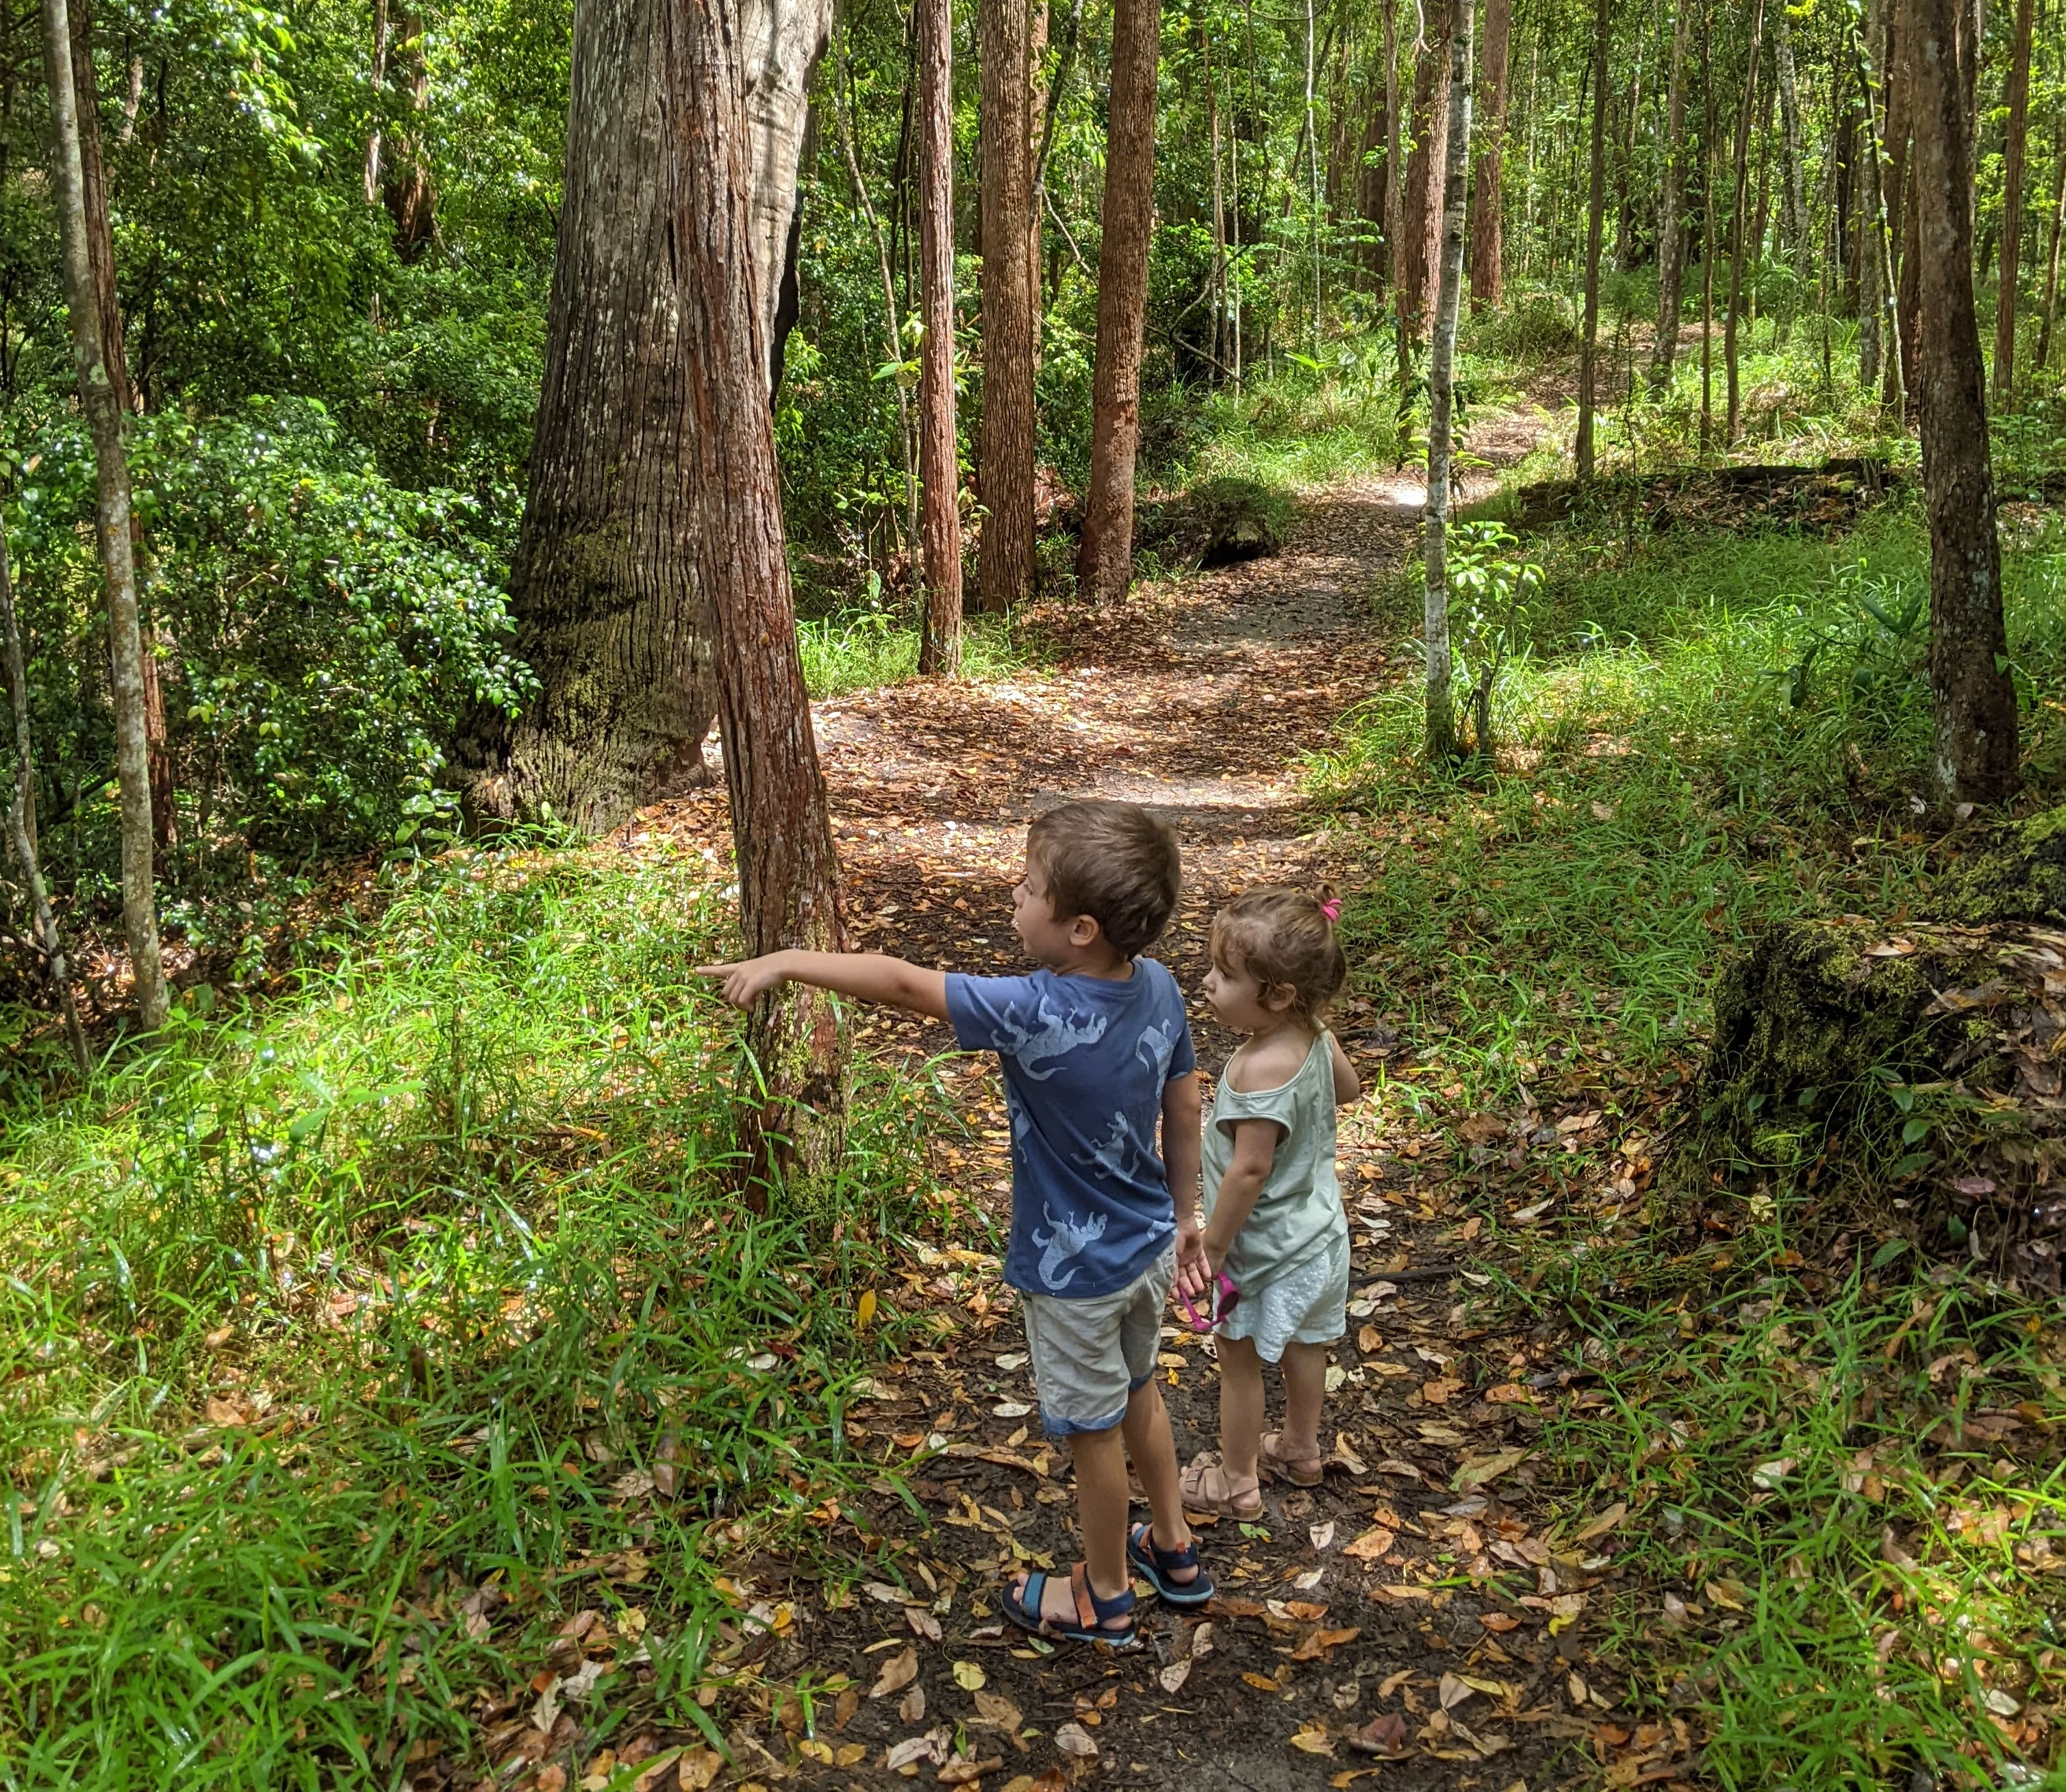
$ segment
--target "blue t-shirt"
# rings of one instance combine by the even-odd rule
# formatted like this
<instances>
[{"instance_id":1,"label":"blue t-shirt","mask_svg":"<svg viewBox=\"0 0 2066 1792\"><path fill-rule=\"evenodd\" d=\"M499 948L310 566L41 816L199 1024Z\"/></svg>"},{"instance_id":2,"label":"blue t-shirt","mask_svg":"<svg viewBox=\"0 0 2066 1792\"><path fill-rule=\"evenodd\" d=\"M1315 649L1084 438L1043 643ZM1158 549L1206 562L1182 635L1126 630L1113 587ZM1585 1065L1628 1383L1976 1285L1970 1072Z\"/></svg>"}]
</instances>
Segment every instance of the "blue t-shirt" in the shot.
<instances>
[{"instance_id":1,"label":"blue t-shirt","mask_svg":"<svg viewBox=\"0 0 2066 1792\"><path fill-rule=\"evenodd\" d=\"M1157 962L1140 959L1126 981L1038 971L1027 976L986 979L950 973L945 982L947 1010L962 1047L999 1054L1011 1123L1014 1189L1012 1224L1004 1279L1019 1290L1084 1299L1118 1291L1142 1275L1175 1235L1174 1209L1156 1137L1165 1085L1196 1068L1182 998L1169 971Z\"/></svg>"}]
</instances>

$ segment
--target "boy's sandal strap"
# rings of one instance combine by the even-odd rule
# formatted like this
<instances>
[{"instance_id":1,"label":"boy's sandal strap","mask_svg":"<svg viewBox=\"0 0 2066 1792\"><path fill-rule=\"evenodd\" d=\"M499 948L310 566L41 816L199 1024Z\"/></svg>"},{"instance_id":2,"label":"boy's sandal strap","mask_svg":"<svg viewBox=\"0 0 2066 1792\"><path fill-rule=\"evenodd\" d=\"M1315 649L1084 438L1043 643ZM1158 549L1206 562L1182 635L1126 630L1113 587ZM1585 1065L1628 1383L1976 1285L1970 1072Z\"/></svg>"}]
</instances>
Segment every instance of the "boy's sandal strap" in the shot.
<instances>
[{"instance_id":1,"label":"boy's sandal strap","mask_svg":"<svg viewBox=\"0 0 2066 1792\"><path fill-rule=\"evenodd\" d=\"M1126 1616L1134 1611L1137 1599L1130 1585L1109 1599L1096 1595L1088 1580L1087 1563L1079 1562L1070 1569L1070 1586L1081 1627L1088 1630L1096 1629L1110 1619Z\"/></svg>"},{"instance_id":2,"label":"boy's sandal strap","mask_svg":"<svg viewBox=\"0 0 2066 1792\"><path fill-rule=\"evenodd\" d=\"M1152 1523L1142 1522L1135 1526L1133 1534L1136 1543L1151 1554L1156 1566L1165 1570L1177 1570L1197 1565L1199 1559L1196 1538L1179 1550L1165 1550L1154 1538Z\"/></svg>"}]
</instances>

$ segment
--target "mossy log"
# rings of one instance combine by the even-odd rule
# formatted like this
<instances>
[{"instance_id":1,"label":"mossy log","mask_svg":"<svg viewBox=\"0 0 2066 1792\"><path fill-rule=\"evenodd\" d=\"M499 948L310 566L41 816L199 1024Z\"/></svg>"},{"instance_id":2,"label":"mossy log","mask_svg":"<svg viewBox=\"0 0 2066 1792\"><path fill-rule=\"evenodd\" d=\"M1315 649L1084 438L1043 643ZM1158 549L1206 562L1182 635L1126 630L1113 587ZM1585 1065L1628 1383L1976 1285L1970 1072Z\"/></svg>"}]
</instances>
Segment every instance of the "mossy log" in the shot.
<instances>
[{"instance_id":1,"label":"mossy log","mask_svg":"<svg viewBox=\"0 0 2066 1792\"><path fill-rule=\"evenodd\" d=\"M1878 460L1838 457L1817 468L1794 465L1739 465L1657 474L1620 473L1585 481L1557 480L1524 486L1512 500L1513 521L1522 531L1538 531L1576 518L1595 521L1635 515L1653 531L1662 532L1675 526L1809 529L1830 534L1853 525L1862 511L1901 489L1902 476Z\"/></svg>"},{"instance_id":2,"label":"mossy log","mask_svg":"<svg viewBox=\"0 0 2066 1792\"><path fill-rule=\"evenodd\" d=\"M1295 506L1285 493L1254 480L1232 476L1209 480L1171 500L1141 507L1136 532L1140 545L1153 549L1165 563L1207 569L1276 555L1286 542L1295 517Z\"/></svg>"}]
</instances>

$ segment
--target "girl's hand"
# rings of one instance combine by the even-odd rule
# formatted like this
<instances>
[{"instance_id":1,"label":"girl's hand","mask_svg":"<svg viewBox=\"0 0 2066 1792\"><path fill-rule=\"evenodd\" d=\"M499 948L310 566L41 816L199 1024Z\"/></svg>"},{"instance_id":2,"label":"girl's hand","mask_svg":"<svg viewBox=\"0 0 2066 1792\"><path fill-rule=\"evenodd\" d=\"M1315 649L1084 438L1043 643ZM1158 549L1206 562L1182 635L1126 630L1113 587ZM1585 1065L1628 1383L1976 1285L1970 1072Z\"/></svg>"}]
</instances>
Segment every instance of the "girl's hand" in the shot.
<instances>
[{"instance_id":1,"label":"girl's hand","mask_svg":"<svg viewBox=\"0 0 2066 1792\"><path fill-rule=\"evenodd\" d=\"M778 952L743 962L699 967L697 975L720 979L720 992L727 1003L742 1010L750 1008L760 995L786 980L787 973L783 962L787 955Z\"/></svg>"},{"instance_id":2,"label":"girl's hand","mask_svg":"<svg viewBox=\"0 0 2066 1792\"><path fill-rule=\"evenodd\" d=\"M1207 1267L1207 1281L1213 1281L1222 1272L1230 1247L1230 1242L1224 1243L1216 1242L1208 1233L1202 1239L1202 1249Z\"/></svg>"}]
</instances>

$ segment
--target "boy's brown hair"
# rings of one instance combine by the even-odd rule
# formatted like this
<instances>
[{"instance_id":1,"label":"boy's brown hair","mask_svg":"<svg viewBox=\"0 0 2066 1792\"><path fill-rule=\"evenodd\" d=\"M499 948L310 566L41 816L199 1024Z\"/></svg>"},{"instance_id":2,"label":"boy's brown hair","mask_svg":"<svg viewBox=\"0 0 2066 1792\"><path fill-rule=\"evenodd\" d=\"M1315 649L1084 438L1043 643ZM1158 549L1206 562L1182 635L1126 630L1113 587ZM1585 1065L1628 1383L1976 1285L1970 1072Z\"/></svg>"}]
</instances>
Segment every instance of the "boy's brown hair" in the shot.
<instances>
[{"instance_id":1,"label":"boy's brown hair","mask_svg":"<svg viewBox=\"0 0 2066 1792\"><path fill-rule=\"evenodd\" d=\"M1330 889L1317 895L1290 889L1266 888L1244 892L1224 907L1214 918L1210 935L1211 959L1223 971L1251 975L1264 989L1286 985L1294 991L1290 1012L1298 1019L1316 1023L1342 987L1346 978L1346 960L1335 937L1332 910L1339 906Z\"/></svg>"},{"instance_id":2,"label":"boy's brown hair","mask_svg":"<svg viewBox=\"0 0 2066 1792\"><path fill-rule=\"evenodd\" d=\"M1067 802L1039 816L1029 827L1026 851L1046 878L1053 915L1059 921L1084 914L1096 921L1105 939L1129 959L1143 951L1161 935L1176 906L1181 886L1181 857L1174 830L1136 805L1104 799Z\"/></svg>"}]
</instances>

